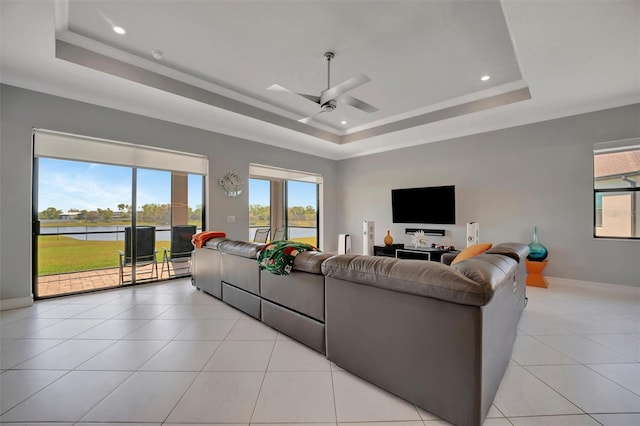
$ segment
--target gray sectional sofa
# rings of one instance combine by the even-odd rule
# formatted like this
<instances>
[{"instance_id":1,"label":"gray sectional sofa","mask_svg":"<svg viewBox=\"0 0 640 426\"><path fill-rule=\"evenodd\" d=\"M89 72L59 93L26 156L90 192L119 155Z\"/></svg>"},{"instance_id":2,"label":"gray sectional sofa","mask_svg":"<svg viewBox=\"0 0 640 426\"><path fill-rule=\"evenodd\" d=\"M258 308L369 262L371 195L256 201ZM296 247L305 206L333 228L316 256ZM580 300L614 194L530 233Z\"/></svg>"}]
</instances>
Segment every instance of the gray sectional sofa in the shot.
<instances>
[{"instance_id":1,"label":"gray sectional sofa","mask_svg":"<svg viewBox=\"0 0 640 426\"><path fill-rule=\"evenodd\" d=\"M215 238L206 242L205 247L194 250L193 257L193 282L196 287L222 300L232 306L299 341L325 355L325 279L321 271L321 264L332 254L317 252L302 252L296 256L292 272L286 276L276 275L260 270L257 263L257 255L266 244L230 240L225 238Z\"/></svg>"},{"instance_id":2,"label":"gray sectional sofa","mask_svg":"<svg viewBox=\"0 0 640 426\"><path fill-rule=\"evenodd\" d=\"M290 276L278 276L259 269L256 256L265 245L217 238L208 241L203 248L196 249L193 256L195 286L316 350L346 370L456 425L481 425L485 419L510 359L519 319L526 304L524 263L529 247L519 243L503 243L482 254L451 266L436 262L357 255L336 255L314 252L303 252L296 256Z\"/></svg>"}]
</instances>

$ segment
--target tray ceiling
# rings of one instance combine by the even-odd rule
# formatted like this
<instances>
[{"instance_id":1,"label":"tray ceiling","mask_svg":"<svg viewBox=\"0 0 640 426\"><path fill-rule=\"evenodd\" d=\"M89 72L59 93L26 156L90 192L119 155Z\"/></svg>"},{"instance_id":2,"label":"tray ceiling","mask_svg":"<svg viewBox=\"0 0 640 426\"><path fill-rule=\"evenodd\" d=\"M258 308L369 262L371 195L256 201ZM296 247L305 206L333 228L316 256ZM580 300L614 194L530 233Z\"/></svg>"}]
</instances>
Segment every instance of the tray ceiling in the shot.
<instances>
[{"instance_id":1,"label":"tray ceiling","mask_svg":"<svg viewBox=\"0 0 640 426\"><path fill-rule=\"evenodd\" d=\"M139 113L256 140L306 151L312 146L316 154L332 158L345 158L480 131L595 109L638 102L638 2L630 1L604 5L597 2L475 1L323 1L319 0L207 1L97 1L17 2L3 0L3 82L50 92L68 86L67 96L108 106L129 101L126 97L145 96L131 101L129 108ZM15 49L5 49L5 39L20 17L36 20L53 19L53 23L24 36L43 39L53 48L32 51L56 67L38 85L17 74L24 59ZM267 90L273 83L301 93L317 95L328 86L325 51L336 52L331 64L331 86L362 73L372 79L348 93L380 109L370 114L340 102L335 111L320 114L306 125L297 120L316 113L320 106L290 92ZM587 62L592 53L606 53L612 79L596 75L600 65ZM112 95L99 100L100 93L111 89ZM123 27L125 34L114 33L113 26ZM198 123L207 114L211 118L208 124ZM595 76L590 88L583 79ZM103 88L90 86L97 82L105 84ZM63 70L71 70L66 81ZM25 39L23 49L31 48ZM162 112L160 100L167 104Z\"/></svg>"}]
</instances>

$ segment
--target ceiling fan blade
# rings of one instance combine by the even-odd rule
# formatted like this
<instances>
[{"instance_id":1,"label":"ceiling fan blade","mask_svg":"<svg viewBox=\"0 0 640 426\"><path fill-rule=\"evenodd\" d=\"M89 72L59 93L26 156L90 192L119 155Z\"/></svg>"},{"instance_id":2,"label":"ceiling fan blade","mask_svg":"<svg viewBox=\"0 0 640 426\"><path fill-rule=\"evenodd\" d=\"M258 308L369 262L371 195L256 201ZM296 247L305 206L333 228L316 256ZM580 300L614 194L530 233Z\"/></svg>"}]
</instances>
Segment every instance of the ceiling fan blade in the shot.
<instances>
[{"instance_id":1,"label":"ceiling fan blade","mask_svg":"<svg viewBox=\"0 0 640 426\"><path fill-rule=\"evenodd\" d=\"M379 109L363 101L352 96L347 94L342 94L338 99L339 102L345 103L368 113L371 113L379 111Z\"/></svg>"},{"instance_id":2,"label":"ceiling fan blade","mask_svg":"<svg viewBox=\"0 0 640 426\"><path fill-rule=\"evenodd\" d=\"M305 94L299 93L295 93L317 104L320 104L320 97L318 96Z\"/></svg>"},{"instance_id":3,"label":"ceiling fan blade","mask_svg":"<svg viewBox=\"0 0 640 426\"><path fill-rule=\"evenodd\" d=\"M277 84L273 84L267 88L267 90L272 91L288 92L295 93L288 89L284 87Z\"/></svg>"},{"instance_id":4,"label":"ceiling fan blade","mask_svg":"<svg viewBox=\"0 0 640 426\"><path fill-rule=\"evenodd\" d=\"M325 90L321 94L321 98L320 103L323 104L330 100L335 99L346 92L366 83L372 80L369 77L363 74L359 74L354 77L341 83Z\"/></svg>"},{"instance_id":5,"label":"ceiling fan blade","mask_svg":"<svg viewBox=\"0 0 640 426\"><path fill-rule=\"evenodd\" d=\"M299 119L297 121L304 124L308 124L311 121L318 115L324 112L324 111L321 110L315 113L310 116Z\"/></svg>"},{"instance_id":6,"label":"ceiling fan blade","mask_svg":"<svg viewBox=\"0 0 640 426\"><path fill-rule=\"evenodd\" d=\"M291 90L277 84L273 84L266 89L270 91L285 92L295 94L300 96L317 104L320 104L320 97L318 96L300 93L295 92Z\"/></svg>"}]
</instances>

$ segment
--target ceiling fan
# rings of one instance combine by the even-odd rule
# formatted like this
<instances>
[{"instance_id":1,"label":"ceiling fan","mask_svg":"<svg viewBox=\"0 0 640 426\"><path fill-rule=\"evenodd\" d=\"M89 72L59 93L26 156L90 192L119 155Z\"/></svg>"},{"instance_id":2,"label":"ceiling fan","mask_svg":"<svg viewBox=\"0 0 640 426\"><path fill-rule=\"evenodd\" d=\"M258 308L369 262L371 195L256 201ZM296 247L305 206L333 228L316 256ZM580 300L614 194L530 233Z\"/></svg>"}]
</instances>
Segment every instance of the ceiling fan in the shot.
<instances>
[{"instance_id":1,"label":"ceiling fan","mask_svg":"<svg viewBox=\"0 0 640 426\"><path fill-rule=\"evenodd\" d=\"M267 90L282 91L296 94L319 105L321 110L310 116L299 119L298 121L305 124L314 119L319 113L330 112L336 109L338 102L347 104L366 112L372 113L380 110L369 104L346 93L347 92L370 81L369 77L361 73L343 82L331 87L330 72L330 64L335 55L334 52L328 51L323 55L327 61L327 89L323 90L319 96L300 93L295 92L277 84L270 86Z\"/></svg>"}]
</instances>

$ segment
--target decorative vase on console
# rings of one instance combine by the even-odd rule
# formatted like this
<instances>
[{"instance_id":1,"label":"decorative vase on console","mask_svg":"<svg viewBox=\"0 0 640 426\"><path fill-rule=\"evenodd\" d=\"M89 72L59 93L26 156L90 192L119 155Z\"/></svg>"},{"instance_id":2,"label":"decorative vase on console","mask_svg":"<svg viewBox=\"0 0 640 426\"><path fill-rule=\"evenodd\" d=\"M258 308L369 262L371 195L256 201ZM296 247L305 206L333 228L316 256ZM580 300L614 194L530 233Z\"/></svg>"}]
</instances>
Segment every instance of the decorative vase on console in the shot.
<instances>
[{"instance_id":1,"label":"decorative vase on console","mask_svg":"<svg viewBox=\"0 0 640 426\"><path fill-rule=\"evenodd\" d=\"M393 238L390 234L390 230L387 230L387 233L383 240L385 246L391 246L393 243Z\"/></svg>"},{"instance_id":2,"label":"decorative vase on console","mask_svg":"<svg viewBox=\"0 0 640 426\"><path fill-rule=\"evenodd\" d=\"M538 227L534 227L533 240L529 245L529 254L527 257L528 260L533 261L537 261L541 262L545 260L548 256L548 252L547 248L538 241L537 228Z\"/></svg>"}]
</instances>

